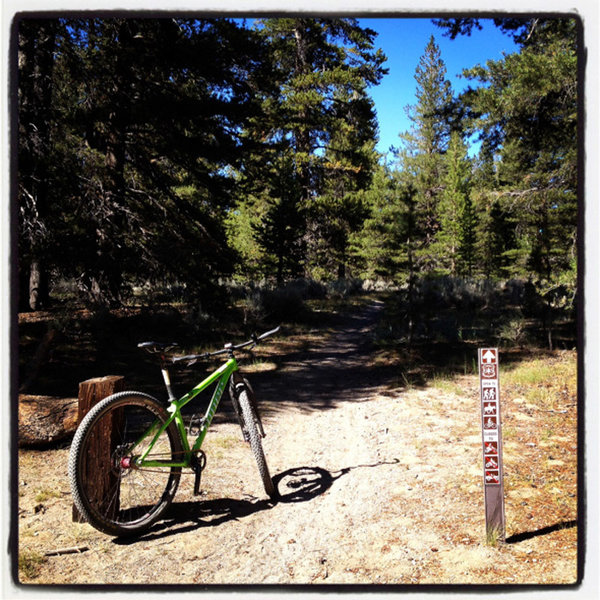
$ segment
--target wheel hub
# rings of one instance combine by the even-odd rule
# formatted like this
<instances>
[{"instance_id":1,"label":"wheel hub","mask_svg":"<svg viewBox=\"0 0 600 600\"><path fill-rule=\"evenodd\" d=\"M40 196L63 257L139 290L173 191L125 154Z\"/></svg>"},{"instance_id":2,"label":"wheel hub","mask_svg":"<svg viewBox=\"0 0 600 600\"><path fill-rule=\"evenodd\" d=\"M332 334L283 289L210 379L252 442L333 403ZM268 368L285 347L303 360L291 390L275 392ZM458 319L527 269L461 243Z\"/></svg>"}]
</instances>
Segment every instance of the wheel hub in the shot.
<instances>
[{"instance_id":1,"label":"wheel hub","mask_svg":"<svg viewBox=\"0 0 600 600\"><path fill-rule=\"evenodd\" d=\"M122 469L130 469L132 466L132 461L131 457L122 457L120 461L120 465Z\"/></svg>"}]
</instances>

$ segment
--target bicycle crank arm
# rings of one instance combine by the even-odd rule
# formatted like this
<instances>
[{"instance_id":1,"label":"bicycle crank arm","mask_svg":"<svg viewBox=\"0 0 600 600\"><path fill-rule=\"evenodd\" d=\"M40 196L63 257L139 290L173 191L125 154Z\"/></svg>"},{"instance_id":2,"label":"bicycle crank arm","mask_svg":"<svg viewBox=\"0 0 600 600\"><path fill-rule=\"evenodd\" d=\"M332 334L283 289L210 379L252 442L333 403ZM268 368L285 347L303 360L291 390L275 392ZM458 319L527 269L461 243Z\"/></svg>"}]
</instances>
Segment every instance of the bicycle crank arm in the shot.
<instances>
[{"instance_id":1,"label":"bicycle crank arm","mask_svg":"<svg viewBox=\"0 0 600 600\"><path fill-rule=\"evenodd\" d=\"M200 489L202 472L206 466L206 456L203 451L199 450L198 453L192 456L191 467L195 475L194 480L194 496L197 496L201 494L201 490Z\"/></svg>"}]
</instances>

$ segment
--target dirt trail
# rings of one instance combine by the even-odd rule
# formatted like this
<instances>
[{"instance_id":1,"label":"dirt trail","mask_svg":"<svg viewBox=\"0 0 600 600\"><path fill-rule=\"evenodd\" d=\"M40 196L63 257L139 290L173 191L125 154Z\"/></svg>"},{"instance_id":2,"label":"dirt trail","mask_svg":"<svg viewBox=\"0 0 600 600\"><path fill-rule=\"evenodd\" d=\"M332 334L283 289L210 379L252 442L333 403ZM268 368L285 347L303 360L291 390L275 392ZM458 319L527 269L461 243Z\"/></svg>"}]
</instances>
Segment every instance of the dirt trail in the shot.
<instances>
[{"instance_id":1,"label":"dirt trail","mask_svg":"<svg viewBox=\"0 0 600 600\"><path fill-rule=\"evenodd\" d=\"M344 401L365 399L371 395L374 390L386 384L385 376L368 364L369 356L372 346L374 328L384 303L376 300L355 314L347 316L334 332L311 342L308 350L284 357L281 374L253 374L251 378L257 388L260 388L260 402L268 410L279 410L294 405L300 405L311 410L333 407Z\"/></svg>"},{"instance_id":2,"label":"dirt trail","mask_svg":"<svg viewBox=\"0 0 600 600\"><path fill-rule=\"evenodd\" d=\"M576 557L571 528L497 548L485 545L481 486L479 418L476 377L464 377L458 390L425 389L405 391L393 387L394 368L381 371L369 367L370 335L382 305L373 303L300 356L290 356L279 371L250 376L265 415L265 454L282 498L275 506L266 501L252 456L233 423L217 423L205 442L209 465L203 477L203 497L192 497L192 479L183 480L169 516L138 540L126 543L108 538L85 525L71 523L66 466L67 450L20 453L20 547L23 557L70 545L89 548L84 553L49 557L39 567L34 583L270 584L569 583L576 579ZM58 495L39 500L40 472L47 488L58 489ZM558 549L553 555L540 554L550 546Z\"/></svg>"}]
</instances>

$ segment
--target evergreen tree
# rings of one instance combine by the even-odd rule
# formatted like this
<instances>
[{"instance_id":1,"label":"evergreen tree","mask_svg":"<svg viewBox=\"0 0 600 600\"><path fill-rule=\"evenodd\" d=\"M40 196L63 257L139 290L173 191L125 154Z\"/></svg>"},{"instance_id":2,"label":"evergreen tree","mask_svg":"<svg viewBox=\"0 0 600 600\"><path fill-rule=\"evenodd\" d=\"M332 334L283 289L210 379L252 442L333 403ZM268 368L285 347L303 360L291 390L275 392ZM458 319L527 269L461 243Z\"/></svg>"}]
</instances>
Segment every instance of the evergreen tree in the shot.
<instances>
[{"instance_id":1,"label":"evergreen tree","mask_svg":"<svg viewBox=\"0 0 600 600\"><path fill-rule=\"evenodd\" d=\"M21 21L18 32L18 172L19 236L21 307L36 310L49 305L49 271L53 265L50 250L52 246L52 219L53 189L50 184L55 148L56 121L53 108L53 95L55 87L55 51L62 28L57 20L37 19Z\"/></svg>"},{"instance_id":2,"label":"evergreen tree","mask_svg":"<svg viewBox=\"0 0 600 600\"><path fill-rule=\"evenodd\" d=\"M446 174L443 181L443 189L438 207L440 228L436 236L436 240L431 249L438 254L438 262L444 271L454 275L472 275L475 256L475 214L471 196L471 163L467 156L467 149L459 133L453 131L446 156Z\"/></svg>"},{"instance_id":3,"label":"evergreen tree","mask_svg":"<svg viewBox=\"0 0 600 600\"><path fill-rule=\"evenodd\" d=\"M348 103L347 116L338 122L339 129L333 132L330 143L326 151L324 167L327 171L321 194L309 204L311 235L312 242L310 255L312 272L319 271L327 278L336 277L341 279L346 277L349 255L349 237L360 228L367 214L361 191L369 185L373 169L376 168L377 155L374 148L375 125L371 110L371 100L365 95L356 98ZM362 120L357 114L363 109L371 114L370 119Z\"/></svg>"},{"instance_id":4,"label":"evergreen tree","mask_svg":"<svg viewBox=\"0 0 600 600\"><path fill-rule=\"evenodd\" d=\"M413 180L413 184L416 191L415 222L415 234L420 246L415 251L418 268L423 272L432 272L439 268L439 258L432 247L440 226L438 205L442 188L441 184L444 174L445 161L444 156L448 146L451 130L451 120L448 115L448 108L453 105L451 86L445 77L446 69L439 49L432 35L415 71L417 105L408 108L408 114L413 124L411 131L402 135L403 147L400 156L401 168L405 170Z\"/></svg>"},{"instance_id":5,"label":"evergreen tree","mask_svg":"<svg viewBox=\"0 0 600 600\"><path fill-rule=\"evenodd\" d=\"M534 18L526 19L496 19L495 23L504 31L510 33L521 51L466 71L466 75L484 84L462 96L476 128L480 129L484 146L495 155L494 189L488 189L486 194L494 196L487 225L513 223L516 240L513 247L501 253L502 260L509 256L512 263L502 271L528 278L543 301L536 310L541 316L551 349L553 322L556 309L568 302L573 306L576 293L577 187L577 134L578 100L577 96L578 36L577 20L569 18ZM467 32L479 23L477 19L441 22L448 28L451 36ZM489 265L502 262L498 257L492 260L487 259Z\"/></svg>"},{"instance_id":6,"label":"evergreen tree","mask_svg":"<svg viewBox=\"0 0 600 600\"><path fill-rule=\"evenodd\" d=\"M276 163L274 172L269 179L270 185L264 200L265 208L263 216L254 226L254 236L260 247L264 249L264 259L263 270L267 276L272 276L274 270L277 284L281 285L287 277L296 277L301 275L305 256L304 240L305 228L305 218L301 200L301 190L294 175L294 167L287 155L283 155L281 159Z\"/></svg>"},{"instance_id":7,"label":"evergreen tree","mask_svg":"<svg viewBox=\"0 0 600 600\"><path fill-rule=\"evenodd\" d=\"M235 253L237 258L234 276L242 281L253 280L259 280L265 275L266 253L256 239L256 231L265 215L267 208L265 204L261 199L249 194L238 199L234 207L229 210L225 220L225 224L228 244Z\"/></svg>"},{"instance_id":8,"label":"evergreen tree","mask_svg":"<svg viewBox=\"0 0 600 600\"><path fill-rule=\"evenodd\" d=\"M350 242L351 259L359 275L366 279L381 279L394 282L401 282L405 279L406 257L406 242L408 235L407 209L398 180L387 166L379 164L375 171L372 183L369 188L361 192L362 202L368 212L361 229L351 235Z\"/></svg>"},{"instance_id":9,"label":"evergreen tree","mask_svg":"<svg viewBox=\"0 0 600 600\"><path fill-rule=\"evenodd\" d=\"M467 75L483 85L465 95L471 114L476 117L475 126L481 128L482 139L496 156L493 188L500 200L511 207L512 219L519 224L519 247L527 253L525 260L514 265L522 275L533 274L537 279L549 281L568 268L575 253L577 221L577 31L574 19L537 19L497 21L503 29L511 32L521 47L521 51L466 71Z\"/></svg>"},{"instance_id":10,"label":"evergreen tree","mask_svg":"<svg viewBox=\"0 0 600 600\"><path fill-rule=\"evenodd\" d=\"M366 94L367 87L379 82L384 72L381 66L386 57L373 47L375 32L360 27L355 19L278 18L261 21L258 30L269 44L277 85L274 93L265 95L263 101L264 114L254 127L254 136L268 139L277 149L271 166L286 155L285 163L292 164L299 205L295 212L305 217L304 243L307 257L305 263L308 273L309 265L329 272L334 261L337 273L344 274L348 236L361 219L360 208L352 196L353 192L368 184L373 164L373 144L376 134L376 124L373 104ZM263 163L263 169L273 174L273 168ZM277 184L268 186L274 191Z\"/></svg>"},{"instance_id":11,"label":"evergreen tree","mask_svg":"<svg viewBox=\"0 0 600 600\"><path fill-rule=\"evenodd\" d=\"M232 269L232 254L227 247L223 222L232 198L232 167L239 167L249 148L239 132L259 108L254 91L265 83L264 43L257 34L225 19L199 20L110 18L32 22L25 18L18 24L25 48L25 37L42 38L49 22L59 31L54 65L44 71L52 91L51 106L43 108L55 121L56 136L53 143L52 168L46 169L44 183L57 199L51 204L52 258L57 274L74 278L91 300L118 303L129 286L136 281L157 280L162 282L187 281L188 288L202 293L207 282ZM33 155L30 146L31 132L20 131L19 174L25 182ZM19 94L29 97L27 60L21 63ZM26 243L26 218L21 225L21 242ZM28 203L23 195L21 205L26 212ZM22 120L28 108L21 106Z\"/></svg>"}]
</instances>

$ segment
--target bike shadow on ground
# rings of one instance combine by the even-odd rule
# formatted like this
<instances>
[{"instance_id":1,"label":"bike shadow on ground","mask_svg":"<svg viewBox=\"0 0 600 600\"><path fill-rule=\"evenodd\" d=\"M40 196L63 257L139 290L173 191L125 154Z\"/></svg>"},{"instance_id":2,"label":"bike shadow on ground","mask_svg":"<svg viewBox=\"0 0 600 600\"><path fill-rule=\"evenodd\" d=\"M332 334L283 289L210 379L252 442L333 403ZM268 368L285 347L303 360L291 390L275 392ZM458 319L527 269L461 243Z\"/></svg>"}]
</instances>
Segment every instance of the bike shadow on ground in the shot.
<instances>
[{"instance_id":1,"label":"bike shadow on ground","mask_svg":"<svg viewBox=\"0 0 600 600\"><path fill-rule=\"evenodd\" d=\"M183 502L174 502L166 513L166 517L139 536L115 539L113 543L125 545L141 541L148 541L171 536L206 527L214 527L233 520L237 520L262 511L272 509L276 504L302 502L307 502L324 493L330 488L336 478L328 471L319 467L296 467L275 475L272 480L279 493L277 500L252 498L244 499L224 498Z\"/></svg>"},{"instance_id":2,"label":"bike shadow on ground","mask_svg":"<svg viewBox=\"0 0 600 600\"><path fill-rule=\"evenodd\" d=\"M138 536L123 538L115 538L112 542L118 545L127 545L142 541L149 541L172 536L206 527L214 527L233 520L237 520L265 510L271 510L278 504L308 502L325 493L337 479L355 469L398 463L398 458L392 461L347 467L333 473L320 467L311 467L305 466L292 468L274 476L273 481L279 493L277 500L252 498L248 499L223 498L210 500L173 503L167 512L166 517Z\"/></svg>"}]
</instances>

